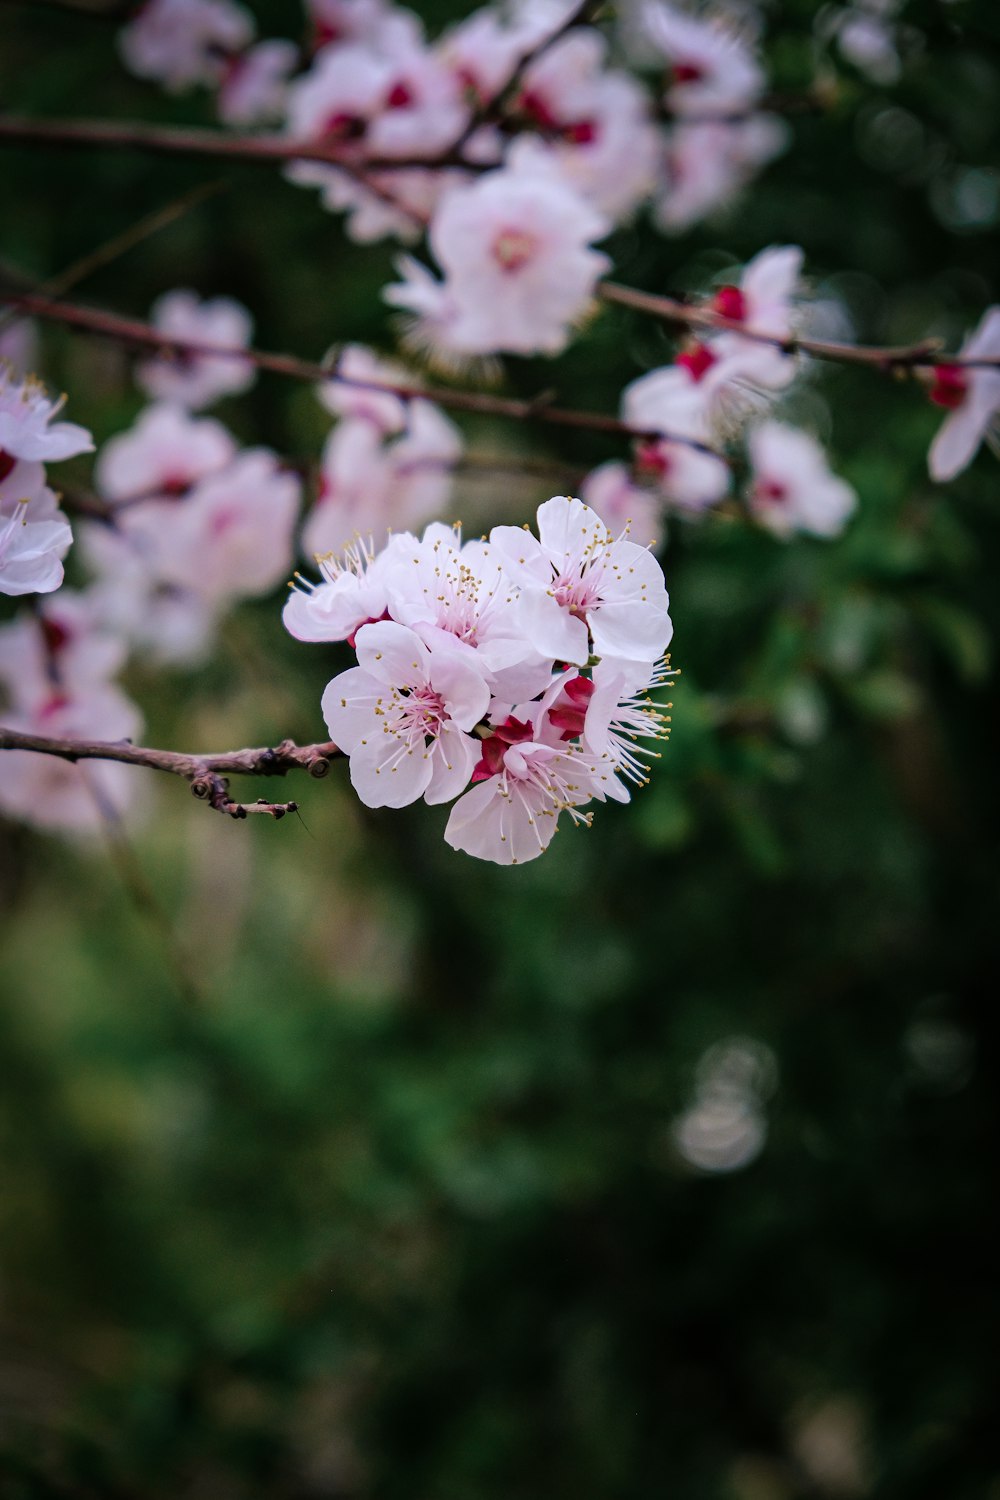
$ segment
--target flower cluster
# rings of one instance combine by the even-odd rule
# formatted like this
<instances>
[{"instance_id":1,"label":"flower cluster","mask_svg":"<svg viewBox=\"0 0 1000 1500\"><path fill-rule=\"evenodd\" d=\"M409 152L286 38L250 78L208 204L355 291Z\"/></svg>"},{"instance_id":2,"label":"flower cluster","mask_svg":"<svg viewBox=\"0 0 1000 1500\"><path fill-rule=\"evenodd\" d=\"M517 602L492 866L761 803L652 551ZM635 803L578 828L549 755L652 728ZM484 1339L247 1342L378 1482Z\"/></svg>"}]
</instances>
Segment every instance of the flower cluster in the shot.
<instances>
[{"instance_id":1,"label":"flower cluster","mask_svg":"<svg viewBox=\"0 0 1000 1500\"><path fill-rule=\"evenodd\" d=\"M11 366L0 360L0 592L10 595L51 592L59 587L63 578L62 560L72 542L72 530L58 506L58 496L47 486L45 463L71 458L94 447L90 433L76 424L55 420L63 403L51 399L38 381L29 376L17 379Z\"/></svg>"},{"instance_id":2,"label":"flower cluster","mask_svg":"<svg viewBox=\"0 0 1000 1500\"><path fill-rule=\"evenodd\" d=\"M463 542L457 530L434 523L419 537L397 533L378 554L357 545L339 557L322 559L323 582L293 590L283 615L289 632L304 641L346 641L356 651L357 665L332 678L321 704L331 737L350 757L350 781L369 807L401 807L422 798L430 804L454 802L444 836L452 847L499 864L523 863L544 852L564 811L575 822L589 823L588 803L630 798L626 781L643 782L645 749L636 741L665 735L664 718L648 695L668 678L663 659L672 631L662 570L649 552L622 535L615 539L594 512L577 498L553 497L538 509L538 534L511 526L495 526L487 539Z\"/></svg>"}]
</instances>

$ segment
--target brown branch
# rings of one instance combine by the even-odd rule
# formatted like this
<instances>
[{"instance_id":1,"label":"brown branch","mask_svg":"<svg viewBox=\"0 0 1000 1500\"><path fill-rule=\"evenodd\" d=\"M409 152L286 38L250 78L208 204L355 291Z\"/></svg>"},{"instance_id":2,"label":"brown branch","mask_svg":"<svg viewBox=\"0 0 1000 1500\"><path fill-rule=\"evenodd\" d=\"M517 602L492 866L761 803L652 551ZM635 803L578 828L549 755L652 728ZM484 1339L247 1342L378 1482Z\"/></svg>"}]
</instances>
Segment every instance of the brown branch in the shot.
<instances>
[{"instance_id":1,"label":"brown branch","mask_svg":"<svg viewBox=\"0 0 1000 1500\"><path fill-rule=\"evenodd\" d=\"M271 164L305 160L340 169L370 189L379 192L364 175L369 172L461 166L475 172L488 170L488 164L469 162L452 149L428 156L366 158L356 147L345 149L317 141L295 140L284 134L243 135L207 128L152 125L141 122L109 120L56 120L0 114L0 142L31 146L101 147L139 150L155 154L207 157L254 164Z\"/></svg>"},{"instance_id":2,"label":"brown branch","mask_svg":"<svg viewBox=\"0 0 1000 1500\"><path fill-rule=\"evenodd\" d=\"M329 773L330 761L342 753L332 741L301 746L287 739L275 747L249 748L218 754L196 755L133 745L129 741L109 742L54 738L24 733L0 726L0 750L17 750L50 755L74 763L86 760L103 760L146 767L182 777L189 782L194 796L219 811L241 820L251 813L263 813L278 819L299 808L296 802L274 803L262 799L252 803L239 803L229 798L228 774L284 776L291 770L307 770L312 777L321 778Z\"/></svg>"},{"instance_id":3,"label":"brown branch","mask_svg":"<svg viewBox=\"0 0 1000 1500\"><path fill-rule=\"evenodd\" d=\"M823 360L874 367L884 371L895 369L928 367L945 364L970 368L1000 368L1000 357L979 357L945 352L939 339L929 338L910 345L895 347L854 345L793 335L786 337L771 335L748 328L740 321L724 317L707 306L692 306L680 301L605 281L598 286L597 293L605 301L645 313L677 325L714 332L733 332L751 341L776 347L789 354L801 352Z\"/></svg>"},{"instance_id":4,"label":"brown branch","mask_svg":"<svg viewBox=\"0 0 1000 1500\"><path fill-rule=\"evenodd\" d=\"M664 437L718 457L723 457L710 446L688 438L633 427L619 419L597 412L558 407L548 404L549 399L522 400L483 393L414 384L368 381L344 375L337 370L293 356L256 350L239 349L173 338L150 324L98 310L29 293L0 294L0 302L15 306L26 314L165 354L180 353L247 360L259 369L285 377L314 382L335 381L348 387L392 394L404 401L425 399L452 410L602 433L623 439L655 441Z\"/></svg>"}]
</instances>

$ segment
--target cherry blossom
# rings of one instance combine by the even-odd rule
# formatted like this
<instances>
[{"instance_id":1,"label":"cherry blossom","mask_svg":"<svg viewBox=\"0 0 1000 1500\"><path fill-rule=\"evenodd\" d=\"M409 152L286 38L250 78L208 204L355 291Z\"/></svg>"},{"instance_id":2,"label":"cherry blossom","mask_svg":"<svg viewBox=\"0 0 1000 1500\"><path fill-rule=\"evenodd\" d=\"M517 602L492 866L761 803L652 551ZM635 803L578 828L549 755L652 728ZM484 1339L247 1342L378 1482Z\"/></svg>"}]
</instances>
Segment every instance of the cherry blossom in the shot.
<instances>
[{"instance_id":1,"label":"cherry blossom","mask_svg":"<svg viewBox=\"0 0 1000 1500\"><path fill-rule=\"evenodd\" d=\"M609 755L596 755L577 744L565 744L558 723L551 723L549 708L565 690L568 674L561 676L541 704L521 706L496 725L482 743L482 756L472 775L475 783L454 805L445 830L445 841L455 849L504 866L525 863L544 853L557 829L560 815L565 811L574 823L590 826L592 814L581 811L592 799L628 801L628 790L617 780Z\"/></svg>"},{"instance_id":2,"label":"cherry blossom","mask_svg":"<svg viewBox=\"0 0 1000 1500\"><path fill-rule=\"evenodd\" d=\"M930 392L931 401L950 412L931 445L929 457L929 472L936 481L946 481L953 478L971 462L983 440L989 441L1000 414L1000 368L979 368L945 364L936 366ZM960 351L963 356L971 358L1000 358L1000 305L988 309L976 330L967 338Z\"/></svg>"},{"instance_id":3,"label":"cherry blossom","mask_svg":"<svg viewBox=\"0 0 1000 1500\"><path fill-rule=\"evenodd\" d=\"M337 553L331 552L316 559L323 578L315 585L297 572L283 612L284 627L297 639L308 642L345 641L354 646L356 633L362 625L382 620L388 614L387 565L394 549L411 538L391 537L384 549L376 554L371 544L360 540Z\"/></svg>"},{"instance_id":4,"label":"cherry blossom","mask_svg":"<svg viewBox=\"0 0 1000 1500\"><path fill-rule=\"evenodd\" d=\"M853 488L830 472L823 449L813 437L800 429L769 420L752 430L748 439L753 475L747 501L757 521L778 536L787 537L798 530L822 537L838 536L856 507L857 498Z\"/></svg>"},{"instance_id":5,"label":"cherry blossom","mask_svg":"<svg viewBox=\"0 0 1000 1500\"><path fill-rule=\"evenodd\" d=\"M151 399L167 401L198 411L225 395L242 393L253 384L257 374L250 360L227 354L200 354L179 349L169 355L143 360L136 367L136 381ZM246 308L228 296L203 300L192 290L180 289L161 295L152 308L151 321L168 339L175 338L180 345L191 344L238 351L249 347L254 326Z\"/></svg>"},{"instance_id":6,"label":"cherry blossom","mask_svg":"<svg viewBox=\"0 0 1000 1500\"><path fill-rule=\"evenodd\" d=\"M628 217L653 190L658 174L659 136L653 123L649 99L644 89L628 73L605 69L607 42L599 32L582 28L573 31L542 52L526 70L514 105L524 120L541 135L565 178L603 213L616 220Z\"/></svg>"},{"instance_id":7,"label":"cherry blossom","mask_svg":"<svg viewBox=\"0 0 1000 1500\"><path fill-rule=\"evenodd\" d=\"M186 588L161 581L152 569L142 539L120 528L91 523L79 527L78 546L90 579L84 595L92 620L145 661L155 666L192 667L204 661L214 643L219 605Z\"/></svg>"},{"instance_id":8,"label":"cherry blossom","mask_svg":"<svg viewBox=\"0 0 1000 1500\"><path fill-rule=\"evenodd\" d=\"M412 379L402 366L383 359L364 345L348 344L336 353L336 358L327 357L336 373L334 377L318 388L319 398L328 411L335 416L367 419L385 437L398 433L407 425L407 402L392 392L380 390L379 386L412 385Z\"/></svg>"},{"instance_id":9,"label":"cherry blossom","mask_svg":"<svg viewBox=\"0 0 1000 1500\"><path fill-rule=\"evenodd\" d=\"M586 664L592 651L638 661L659 659L669 643L672 631L662 570L649 552L622 537L615 539L597 515L577 498L555 497L538 508L539 538L513 527L494 527L490 538L512 580L521 588L519 607L523 631L541 652L568 663Z\"/></svg>"},{"instance_id":10,"label":"cherry blossom","mask_svg":"<svg viewBox=\"0 0 1000 1500\"><path fill-rule=\"evenodd\" d=\"M160 534L154 569L161 580L193 591L208 600L227 601L264 594L289 574L293 556L292 535L299 507L301 486L296 476L282 470L274 454L264 448L242 451L227 468L200 481L181 502L157 501L134 509L137 517L141 510L143 531L148 538L151 528Z\"/></svg>"},{"instance_id":11,"label":"cherry blossom","mask_svg":"<svg viewBox=\"0 0 1000 1500\"><path fill-rule=\"evenodd\" d=\"M296 141L323 142L344 158L344 168L311 161L292 161L285 174L297 184L320 187L324 206L334 211L349 210L348 233L362 244L390 235L410 241L419 235L451 174L441 171L369 172L361 182L350 165L370 157L433 155L449 146L461 133L470 115L457 81L444 64L424 47L415 17L396 17L379 32L378 45L359 42L322 48L309 71L289 87L287 133Z\"/></svg>"},{"instance_id":12,"label":"cherry blossom","mask_svg":"<svg viewBox=\"0 0 1000 1500\"><path fill-rule=\"evenodd\" d=\"M212 418L193 418L185 409L166 403L158 403L143 409L132 428L109 439L101 448L95 468L95 479L101 494L113 503L160 496L175 498L185 493L195 482L226 467L234 458L237 450L235 442L224 426Z\"/></svg>"},{"instance_id":13,"label":"cherry blossom","mask_svg":"<svg viewBox=\"0 0 1000 1500\"><path fill-rule=\"evenodd\" d=\"M643 12L645 31L651 43L667 60L669 68L665 102L672 113L681 116L705 116L734 114L747 111L759 101L766 83L764 72L748 46L722 16L696 17L670 5L649 0Z\"/></svg>"},{"instance_id":14,"label":"cherry blossom","mask_svg":"<svg viewBox=\"0 0 1000 1500\"><path fill-rule=\"evenodd\" d=\"M443 511L450 493L452 469L462 450L461 436L453 423L432 403L418 399L408 403L406 429L389 441L384 441L376 424L362 417L343 419L331 433L323 451L319 495L303 530L304 549L315 555L338 550L358 534L384 535L387 530L420 524Z\"/></svg>"},{"instance_id":15,"label":"cherry blossom","mask_svg":"<svg viewBox=\"0 0 1000 1500\"><path fill-rule=\"evenodd\" d=\"M72 530L57 506L56 495L44 485L45 472L41 463L13 462L5 478L0 478L0 593L15 595L52 592L60 587L63 577L62 561L72 541Z\"/></svg>"},{"instance_id":16,"label":"cherry blossom","mask_svg":"<svg viewBox=\"0 0 1000 1500\"><path fill-rule=\"evenodd\" d=\"M663 155L663 184L655 200L653 214L657 226L667 234L680 234L710 215L729 206L755 174L788 147L789 133L786 123L774 115L758 114L741 121L706 120L699 122L681 121L670 131Z\"/></svg>"},{"instance_id":17,"label":"cherry blossom","mask_svg":"<svg viewBox=\"0 0 1000 1500\"><path fill-rule=\"evenodd\" d=\"M91 433L77 424L55 420L65 401L65 397L55 401L48 397L44 387L32 376L16 377L10 367L0 361L0 481L10 472L16 460L50 462L63 460L93 450Z\"/></svg>"},{"instance_id":18,"label":"cherry blossom","mask_svg":"<svg viewBox=\"0 0 1000 1500\"><path fill-rule=\"evenodd\" d=\"M579 690L589 679L576 678L575 711L584 713L582 727L578 730L588 748L597 755L608 756L617 772L636 784L645 785L649 779L647 761L658 758L658 752L638 741L665 740L669 734L669 719L663 711L670 706L650 698L650 694L661 690L675 676L665 661L653 665L605 658L594 666L588 689ZM577 720L566 719L568 729L575 729ZM569 683L566 690L573 699L573 683Z\"/></svg>"},{"instance_id":19,"label":"cherry blossom","mask_svg":"<svg viewBox=\"0 0 1000 1500\"><path fill-rule=\"evenodd\" d=\"M656 546L663 536L662 505L652 490L637 484L628 465L620 461L608 461L587 475L581 487L581 498L600 518L610 530L619 532L627 526L638 544Z\"/></svg>"},{"instance_id":20,"label":"cherry blossom","mask_svg":"<svg viewBox=\"0 0 1000 1500\"><path fill-rule=\"evenodd\" d=\"M351 782L367 807L401 807L423 796L430 804L450 800L468 783L477 757L477 742L469 733L487 711L491 691L473 663L454 645L442 639L429 649L415 632L393 621L363 625L356 636L359 665L333 679L323 695L322 708L331 737L349 754Z\"/></svg>"},{"instance_id":21,"label":"cherry blossom","mask_svg":"<svg viewBox=\"0 0 1000 1500\"><path fill-rule=\"evenodd\" d=\"M259 43L229 61L219 89L217 105L220 119L227 125L242 127L275 122L284 118L286 108L288 80L298 64L299 52L295 44L285 39L271 39Z\"/></svg>"},{"instance_id":22,"label":"cherry blossom","mask_svg":"<svg viewBox=\"0 0 1000 1500\"><path fill-rule=\"evenodd\" d=\"M170 92L177 93L196 85L215 86L223 76L226 56L243 52L252 41L255 27L252 15L233 0L146 0L132 21L119 33L118 42L124 63L136 76L161 82Z\"/></svg>"},{"instance_id":23,"label":"cherry blossom","mask_svg":"<svg viewBox=\"0 0 1000 1500\"><path fill-rule=\"evenodd\" d=\"M432 220L429 237L432 250L445 275L441 296L449 302L437 309L437 333L445 348L460 353L558 353L568 342L571 326L585 315L599 276L611 267L608 257L589 246L608 232L609 224L555 169L552 162L525 140L512 149L507 167L447 191ZM386 299L424 315L428 302L426 286L419 284L412 290L406 284L389 288Z\"/></svg>"},{"instance_id":24,"label":"cherry blossom","mask_svg":"<svg viewBox=\"0 0 1000 1500\"><path fill-rule=\"evenodd\" d=\"M2 714L4 726L24 733L58 737L113 740L137 737L143 724L139 711L111 679L124 662L125 644L99 626L86 596L63 590L45 600L34 614L23 614L0 628L0 682L6 701ZM140 788L125 766L76 766L40 754L13 752L5 754L0 782L0 811L41 828L74 832L94 831L108 817L122 816Z\"/></svg>"},{"instance_id":25,"label":"cherry blossom","mask_svg":"<svg viewBox=\"0 0 1000 1500\"><path fill-rule=\"evenodd\" d=\"M22 377L37 365L37 336L34 323L30 319L20 318L10 321L8 312L0 329L0 368L6 365L15 376Z\"/></svg>"},{"instance_id":26,"label":"cherry blossom","mask_svg":"<svg viewBox=\"0 0 1000 1500\"><path fill-rule=\"evenodd\" d=\"M462 543L459 529L432 523L419 540L407 534L394 539L385 571L388 607L392 617L413 628L429 643L443 634L474 655L495 696L506 701L533 696L543 691L551 680L552 658L527 638L514 602L518 593L496 549L481 540Z\"/></svg>"}]
</instances>

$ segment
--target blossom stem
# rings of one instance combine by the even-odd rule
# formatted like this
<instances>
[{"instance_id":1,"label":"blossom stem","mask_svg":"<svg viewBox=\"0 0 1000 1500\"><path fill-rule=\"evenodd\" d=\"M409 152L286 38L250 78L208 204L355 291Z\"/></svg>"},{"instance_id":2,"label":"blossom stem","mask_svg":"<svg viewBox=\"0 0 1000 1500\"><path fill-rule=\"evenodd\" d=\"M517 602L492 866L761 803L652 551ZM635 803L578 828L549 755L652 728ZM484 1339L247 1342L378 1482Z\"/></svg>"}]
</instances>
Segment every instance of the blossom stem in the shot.
<instances>
[{"instance_id":1,"label":"blossom stem","mask_svg":"<svg viewBox=\"0 0 1000 1500\"><path fill-rule=\"evenodd\" d=\"M0 727L0 749L46 754L74 763L84 760L104 760L140 766L180 776L190 783L193 795L215 809L239 820L252 813L263 813L278 819L298 809L295 802L275 803L263 800L242 804L229 798L227 774L282 776L298 768L317 778L327 775L331 759L341 755L338 747L331 742L299 746L287 739L275 747L249 748L216 754L196 755L133 745L128 741L108 742L38 736Z\"/></svg>"}]
</instances>

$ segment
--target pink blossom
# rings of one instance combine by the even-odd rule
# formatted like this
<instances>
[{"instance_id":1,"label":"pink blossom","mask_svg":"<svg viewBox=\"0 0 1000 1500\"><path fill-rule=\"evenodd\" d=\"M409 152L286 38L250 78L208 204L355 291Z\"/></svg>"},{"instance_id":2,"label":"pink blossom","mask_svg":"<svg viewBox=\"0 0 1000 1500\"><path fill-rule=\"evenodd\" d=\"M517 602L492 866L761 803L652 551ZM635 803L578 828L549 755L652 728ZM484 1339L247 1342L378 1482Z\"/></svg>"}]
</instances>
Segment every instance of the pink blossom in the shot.
<instances>
[{"instance_id":1,"label":"pink blossom","mask_svg":"<svg viewBox=\"0 0 1000 1500\"><path fill-rule=\"evenodd\" d=\"M334 677L323 695L322 709L332 739L349 754L351 781L365 805L401 807L423 796L430 804L450 800L468 783L477 757L477 743L469 733L486 712L490 699L489 687L472 662L453 645L441 640L430 650L414 631L392 621L363 625L356 638L359 666Z\"/></svg>"},{"instance_id":2,"label":"pink blossom","mask_svg":"<svg viewBox=\"0 0 1000 1500\"><path fill-rule=\"evenodd\" d=\"M539 538L513 527L494 527L490 538L511 578L521 589L519 602L522 630L541 652L566 663L586 664L592 651L638 661L654 661L666 650L672 631L666 590L660 565L648 551L621 537L615 540L595 512L576 498L557 496L538 507Z\"/></svg>"},{"instance_id":3,"label":"pink blossom","mask_svg":"<svg viewBox=\"0 0 1000 1500\"><path fill-rule=\"evenodd\" d=\"M124 645L96 627L87 599L66 589L43 603L37 614L20 616L0 629L0 679L8 703L2 714L5 727L37 735L111 740L136 737L142 725L140 712L109 679L124 661ZM4 755L0 791L0 811L43 828L83 831L97 829L106 815L121 816L138 787L130 768L110 765L75 766L45 755L10 751Z\"/></svg>"},{"instance_id":4,"label":"pink blossom","mask_svg":"<svg viewBox=\"0 0 1000 1500\"><path fill-rule=\"evenodd\" d=\"M229 62L219 90L218 99L218 116L225 124L236 127L252 126L281 120L285 115L288 80L298 64L299 52L295 44L285 39L271 39L259 43Z\"/></svg>"},{"instance_id":5,"label":"pink blossom","mask_svg":"<svg viewBox=\"0 0 1000 1500\"><path fill-rule=\"evenodd\" d=\"M391 8L386 0L306 0L306 9L313 22L315 45L317 49L336 43L340 44L351 41L373 41L377 39L391 13Z\"/></svg>"},{"instance_id":6,"label":"pink blossom","mask_svg":"<svg viewBox=\"0 0 1000 1500\"><path fill-rule=\"evenodd\" d=\"M935 368L930 394L932 400L950 412L933 441L929 456L929 472L936 481L946 481L953 478L971 462L984 438L989 441L1000 413L1000 368L977 368L943 364ZM988 309L976 330L967 338L960 351L964 357L1000 359L1000 305Z\"/></svg>"},{"instance_id":7,"label":"pink blossom","mask_svg":"<svg viewBox=\"0 0 1000 1500\"><path fill-rule=\"evenodd\" d=\"M774 115L758 114L740 122L708 121L697 123L683 121L670 130L664 155L664 181L654 206L654 219L660 229L669 234L680 234L713 213L728 207L758 171L786 148L790 136L785 122Z\"/></svg>"},{"instance_id":8,"label":"pink blossom","mask_svg":"<svg viewBox=\"0 0 1000 1500\"><path fill-rule=\"evenodd\" d=\"M161 82L170 92L176 93L195 85L215 86L223 75L226 56L244 51L252 40L255 28L252 15L233 0L146 0L135 17L118 35L119 46L125 66L137 76Z\"/></svg>"},{"instance_id":9,"label":"pink blossom","mask_svg":"<svg viewBox=\"0 0 1000 1500\"><path fill-rule=\"evenodd\" d=\"M587 475L581 487L581 497L612 532L620 533L626 526L639 545L657 546L662 538L663 529L662 506L654 492L637 484L627 464L619 461L608 461Z\"/></svg>"},{"instance_id":10,"label":"pink blossom","mask_svg":"<svg viewBox=\"0 0 1000 1500\"><path fill-rule=\"evenodd\" d=\"M442 330L447 348L460 353L558 353L568 342L572 325L585 314L599 276L611 267L608 257L590 248L590 241L603 237L611 226L553 167L527 140L512 149L508 166L446 193L432 220L429 239L434 255L445 274L445 291L454 313ZM388 301L421 310L406 288L390 287Z\"/></svg>"},{"instance_id":11,"label":"pink blossom","mask_svg":"<svg viewBox=\"0 0 1000 1500\"><path fill-rule=\"evenodd\" d=\"M316 559L323 578L315 585L297 573L283 612L283 623L291 635L305 642L347 641L353 646L356 633L362 625L379 621L387 615L388 603L386 572L393 550L404 543L404 537L394 536L377 555L371 545L360 540L338 553L331 552Z\"/></svg>"},{"instance_id":12,"label":"pink blossom","mask_svg":"<svg viewBox=\"0 0 1000 1500\"><path fill-rule=\"evenodd\" d=\"M102 524L86 523L79 528L78 543L90 580L83 598L96 625L153 666L188 667L203 662L214 643L219 604L175 584L167 584L157 578L146 555L145 538Z\"/></svg>"},{"instance_id":13,"label":"pink blossom","mask_svg":"<svg viewBox=\"0 0 1000 1500\"><path fill-rule=\"evenodd\" d=\"M603 213L616 220L627 217L653 191L658 173L659 138L645 91L628 73L605 68L607 41L596 30L575 29L539 55L525 72L515 105L527 124L541 135L567 181Z\"/></svg>"},{"instance_id":14,"label":"pink blossom","mask_svg":"<svg viewBox=\"0 0 1000 1500\"><path fill-rule=\"evenodd\" d=\"M35 325L30 319L19 318L5 323L0 330L0 367L6 365L15 377L24 377L37 363L37 337Z\"/></svg>"},{"instance_id":15,"label":"pink blossom","mask_svg":"<svg viewBox=\"0 0 1000 1500\"><path fill-rule=\"evenodd\" d=\"M648 782L648 760L658 758L659 752L639 742L646 740L665 740L669 734L669 718L664 711L669 706L649 696L666 686L674 675L663 661L654 665L605 658L593 667L592 690L582 698L585 715L581 732L584 743L594 754L607 757L617 772L635 784L644 785Z\"/></svg>"},{"instance_id":16,"label":"pink blossom","mask_svg":"<svg viewBox=\"0 0 1000 1500\"><path fill-rule=\"evenodd\" d=\"M16 460L50 462L63 460L94 449L91 434L80 425L54 420L65 402L65 397L55 401L48 397L43 386L32 376L17 378L9 366L0 361L0 481L10 473Z\"/></svg>"},{"instance_id":17,"label":"pink blossom","mask_svg":"<svg viewBox=\"0 0 1000 1500\"><path fill-rule=\"evenodd\" d=\"M216 601L253 597L267 592L288 575L293 559L293 530L299 509L301 486L296 476L281 470L275 455L265 448L242 451L227 468L200 481L181 502L156 501L134 510L143 512L144 535L157 534L154 570L158 578Z\"/></svg>"},{"instance_id":18,"label":"pink blossom","mask_svg":"<svg viewBox=\"0 0 1000 1500\"><path fill-rule=\"evenodd\" d=\"M798 530L822 537L839 535L856 506L857 498L853 488L830 472L823 450L817 441L803 430L769 420L750 432L749 443L753 477L748 499L751 510L758 521L777 536L787 537Z\"/></svg>"},{"instance_id":19,"label":"pink blossom","mask_svg":"<svg viewBox=\"0 0 1000 1500\"><path fill-rule=\"evenodd\" d=\"M551 678L552 658L536 648L522 628L519 612L513 603L518 593L496 550L488 543L477 541L462 543L459 530L437 523L428 527L420 540L407 534L394 540L393 552L385 568L387 606L393 618L415 629L428 644L443 634L460 644L466 654L473 654L494 695L506 701L532 697L544 689Z\"/></svg>"},{"instance_id":20,"label":"pink blossom","mask_svg":"<svg viewBox=\"0 0 1000 1500\"><path fill-rule=\"evenodd\" d=\"M485 7L476 11L444 33L438 45L439 56L477 106L492 102L503 92L522 56L530 46L523 27L517 25L491 7Z\"/></svg>"},{"instance_id":21,"label":"pink blossom","mask_svg":"<svg viewBox=\"0 0 1000 1500\"><path fill-rule=\"evenodd\" d=\"M106 686L125 664L127 649L123 639L103 625L87 593L65 588L43 600L32 614L24 613L0 628L0 680L7 699L16 712L35 716L48 704L55 690L81 692Z\"/></svg>"},{"instance_id":22,"label":"pink blossom","mask_svg":"<svg viewBox=\"0 0 1000 1500\"><path fill-rule=\"evenodd\" d=\"M547 744L532 739L533 727L513 716L495 732L495 753L487 765L496 764L496 772L473 787L456 801L446 826L445 841L453 848L500 865L524 864L544 852L556 832L561 813L566 812L574 822L589 826L592 816L580 810L596 796L602 797L614 778L608 766L578 747Z\"/></svg>"},{"instance_id":23,"label":"pink blossom","mask_svg":"<svg viewBox=\"0 0 1000 1500\"><path fill-rule=\"evenodd\" d=\"M44 485L44 469L41 463L14 462L5 478L0 478L0 593L15 595L51 592L59 588L63 578L62 560L72 541L71 527L57 507L56 495Z\"/></svg>"},{"instance_id":24,"label":"pink blossom","mask_svg":"<svg viewBox=\"0 0 1000 1500\"><path fill-rule=\"evenodd\" d=\"M656 0L646 0L643 17L646 34L653 45L669 63L668 86L665 97L668 108L675 114L694 117L745 112L759 101L766 83L764 72L745 41L719 16L703 19Z\"/></svg>"},{"instance_id":25,"label":"pink blossom","mask_svg":"<svg viewBox=\"0 0 1000 1500\"><path fill-rule=\"evenodd\" d=\"M95 468L95 480L100 493L114 503L158 496L179 497L199 480L226 467L234 458L237 450L234 440L222 424L211 418L196 419L183 409L164 402L144 408L132 428L109 439L101 448Z\"/></svg>"},{"instance_id":26,"label":"pink blossom","mask_svg":"<svg viewBox=\"0 0 1000 1500\"><path fill-rule=\"evenodd\" d=\"M406 430L386 443L375 425L362 417L346 418L331 433L324 448L319 496L303 530L303 544L314 555L338 550L358 534L384 535L387 530L419 525L443 509L451 489L451 471L463 448L457 428L432 403L418 399L409 403Z\"/></svg>"},{"instance_id":27,"label":"pink blossom","mask_svg":"<svg viewBox=\"0 0 1000 1500\"><path fill-rule=\"evenodd\" d=\"M257 375L252 362L235 354L198 354L180 349L174 354L141 361L136 368L136 381L150 398L174 403L192 410L204 408L224 395L242 393L254 383ZM230 297L201 300L194 291L182 289L162 295L153 306L150 319L159 332L179 342L237 351L248 349L254 327L248 310Z\"/></svg>"},{"instance_id":28,"label":"pink blossom","mask_svg":"<svg viewBox=\"0 0 1000 1500\"><path fill-rule=\"evenodd\" d=\"M323 48L306 74L291 85L288 95L288 131L292 139L326 143L349 163L375 156L435 155L459 136L469 116L454 77L422 44L418 28L396 25L382 28L377 45L359 43ZM339 167L299 160L290 164L285 173L295 183L320 187L326 208L351 212L348 229L350 236L363 244L390 235L409 241L419 235L451 174L440 170L368 173L364 183Z\"/></svg>"},{"instance_id":29,"label":"pink blossom","mask_svg":"<svg viewBox=\"0 0 1000 1500\"><path fill-rule=\"evenodd\" d=\"M410 386L413 379L402 366L383 359L366 346L349 343L338 351L331 351L333 368L337 374L318 388L319 398L328 411L335 416L367 419L385 437L398 433L405 427L407 419L407 402L390 391L378 390L380 386Z\"/></svg>"}]
</instances>

